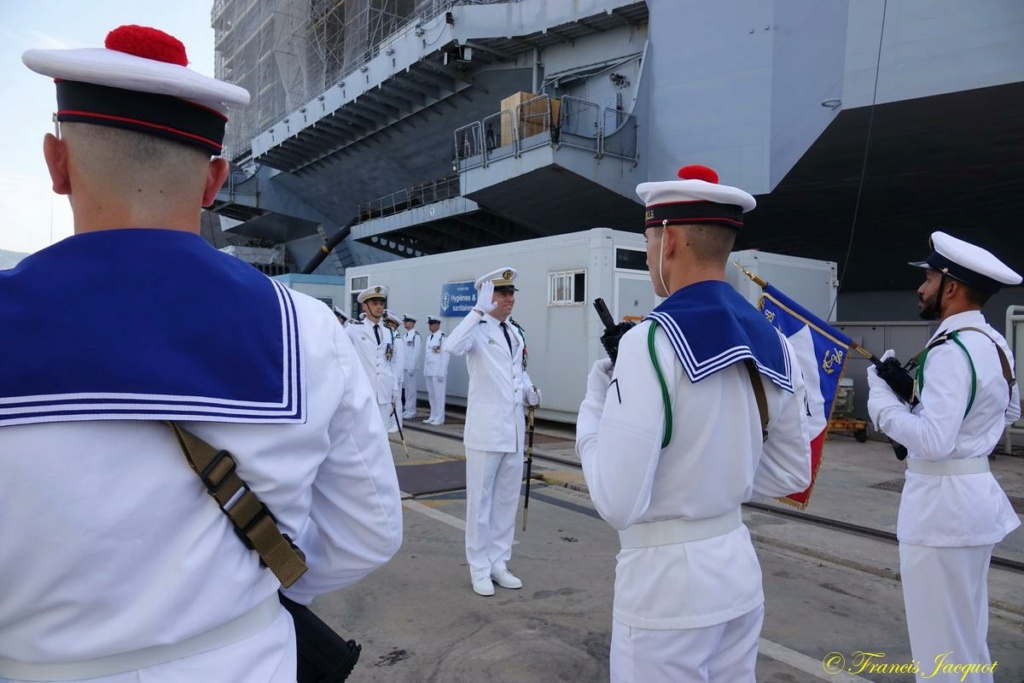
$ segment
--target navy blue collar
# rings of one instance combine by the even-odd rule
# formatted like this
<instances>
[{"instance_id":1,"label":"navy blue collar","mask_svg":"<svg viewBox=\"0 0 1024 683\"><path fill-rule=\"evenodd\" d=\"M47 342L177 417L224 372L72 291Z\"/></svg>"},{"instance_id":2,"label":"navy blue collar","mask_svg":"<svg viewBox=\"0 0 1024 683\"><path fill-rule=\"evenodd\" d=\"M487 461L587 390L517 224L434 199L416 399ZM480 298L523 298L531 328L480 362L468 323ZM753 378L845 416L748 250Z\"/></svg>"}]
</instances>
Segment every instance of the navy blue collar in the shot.
<instances>
[{"instance_id":1,"label":"navy blue collar","mask_svg":"<svg viewBox=\"0 0 1024 683\"><path fill-rule=\"evenodd\" d=\"M304 385L295 308L289 290L238 259L215 250L195 234L158 229L125 229L75 235L24 259L16 268L0 272L0 324L4 337L4 352L0 357L0 425L83 420L173 420L272 423L304 422Z\"/></svg>"},{"instance_id":2,"label":"navy blue collar","mask_svg":"<svg viewBox=\"0 0 1024 683\"><path fill-rule=\"evenodd\" d=\"M725 281L704 281L687 286L675 292L645 318L655 321L665 329L671 343L691 382L697 382L732 364L748 358L753 359L760 373L784 390L792 391L792 371L782 337L760 313Z\"/></svg>"}]
</instances>

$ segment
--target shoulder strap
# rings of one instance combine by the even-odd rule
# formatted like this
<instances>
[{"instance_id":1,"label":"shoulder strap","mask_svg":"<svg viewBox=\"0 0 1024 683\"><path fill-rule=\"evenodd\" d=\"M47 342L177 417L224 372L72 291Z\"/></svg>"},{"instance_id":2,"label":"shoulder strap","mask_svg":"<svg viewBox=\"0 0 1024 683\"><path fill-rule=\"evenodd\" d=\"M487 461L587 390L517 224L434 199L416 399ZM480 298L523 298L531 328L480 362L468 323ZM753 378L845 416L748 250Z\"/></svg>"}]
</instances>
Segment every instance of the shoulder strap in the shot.
<instances>
[{"instance_id":1,"label":"shoulder strap","mask_svg":"<svg viewBox=\"0 0 1024 683\"><path fill-rule=\"evenodd\" d=\"M1007 357L1001 346L986 332L980 328L970 327L964 327L959 331L974 331L982 334L990 340L996 349L999 357L1004 380L1007 382L1009 395L1012 400L1012 395L1013 387L1016 381L1011 366Z\"/></svg>"},{"instance_id":2,"label":"shoulder strap","mask_svg":"<svg viewBox=\"0 0 1024 683\"><path fill-rule=\"evenodd\" d=\"M665 421L663 432L662 448L666 448L671 439L673 425L672 420L673 414L667 385L655 352L655 329L658 325L657 321L652 319L648 336L648 349L660 386L664 405ZM748 358L744 360L755 396L761 424L762 438L763 442L767 440L767 428L769 420L766 395L760 374L757 369L753 359Z\"/></svg>"},{"instance_id":3,"label":"shoulder strap","mask_svg":"<svg viewBox=\"0 0 1024 683\"><path fill-rule=\"evenodd\" d=\"M762 436L762 442L766 441L768 436L767 429L769 419L766 394L764 388L762 379L754 361L750 358L745 358L744 363L748 372L755 396L761 424Z\"/></svg>"},{"instance_id":4,"label":"shoulder strap","mask_svg":"<svg viewBox=\"0 0 1024 683\"><path fill-rule=\"evenodd\" d=\"M286 535L282 534L271 513L236 472L236 462L226 450L217 450L202 439L184 429L176 423L169 422L184 454L193 470L199 475L209 493L216 501L222 512L228 517L244 545L258 553L262 564L268 567L285 587L291 586L307 569L304 556Z\"/></svg>"},{"instance_id":5,"label":"shoulder strap","mask_svg":"<svg viewBox=\"0 0 1024 683\"><path fill-rule=\"evenodd\" d=\"M651 319L648 336L648 349L660 385L664 407L664 418L663 437L661 447L663 449L670 443L672 435L673 423L672 407L666 381L661 370L655 351L655 332L658 324L656 320Z\"/></svg>"}]
</instances>

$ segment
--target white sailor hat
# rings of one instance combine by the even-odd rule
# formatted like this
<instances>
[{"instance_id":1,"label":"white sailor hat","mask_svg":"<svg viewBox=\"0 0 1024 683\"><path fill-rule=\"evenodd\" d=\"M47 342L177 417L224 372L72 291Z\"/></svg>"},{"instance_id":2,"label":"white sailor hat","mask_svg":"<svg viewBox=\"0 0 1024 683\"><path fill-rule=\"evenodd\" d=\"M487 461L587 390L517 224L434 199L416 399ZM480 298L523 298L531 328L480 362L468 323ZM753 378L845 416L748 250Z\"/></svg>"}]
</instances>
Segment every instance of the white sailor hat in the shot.
<instances>
[{"instance_id":1,"label":"white sailor hat","mask_svg":"<svg viewBox=\"0 0 1024 683\"><path fill-rule=\"evenodd\" d=\"M357 297L357 301L360 303L364 303L371 299L386 299L388 295L388 288L381 285L375 285L369 287L361 292Z\"/></svg>"},{"instance_id":2,"label":"white sailor hat","mask_svg":"<svg viewBox=\"0 0 1024 683\"><path fill-rule=\"evenodd\" d=\"M394 312L389 309L385 309L383 317L386 321L391 322L397 325L401 325L401 320Z\"/></svg>"},{"instance_id":3,"label":"white sailor hat","mask_svg":"<svg viewBox=\"0 0 1024 683\"><path fill-rule=\"evenodd\" d=\"M756 202L753 196L738 188L720 184L718 174L712 169L698 164L680 168L677 174L681 180L640 183L635 190L646 207L644 227L662 227L668 225L691 224L710 224L741 228L743 224L742 214L755 208Z\"/></svg>"},{"instance_id":4,"label":"white sailor hat","mask_svg":"<svg viewBox=\"0 0 1024 683\"><path fill-rule=\"evenodd\" d=\"M437 318L432 316L428 316L427 319L428 325L439 324L441 323L441 320Z\"/></svg>"},{"instance_id":5,"label":"white sailor hat","mask_svg":"<svg viewBox=\"0 0 1024 683\"><path fill-rule=\"evenodd\" d=\"M332 306L334 314L338 317L343 319L343 322L348 320L349 316L339 308L336 305Z\"/></svg>"},{"instance_id":6,"label":"white sailor hat","mask_svg":"<svg viewBox=\"0 0 1024 683\"><path fill-rule=\"evenodd\" d=\"M403 314L402 322L411 322L415 323L417 322L417 318L408 314Z\"/></svg>"},{"instance_id":7,"label":"white sailor hat","mask_svg":"<svg viewBox=\"0 0 1024 683\"><path fill-rule=\"evenodd\" d=\"M492 282L496 291L510 291L514 292L519 290L514 286L514 282L518 275L516 269L507 267L503 267L486 274L477 279L474 284L475 289L479 290L485 282L490 281Z\"/></svg>"},{"instance_id":8,"label":"white sailor hat","mask_svg":"<svg viewBox=\"0 0 1024 683\"><path fill-rule=\"evenodd\" d=\"M940 231L931 233L930 242L932 252L925 261L909 262L914 266L936 270L983 292L990 294L997 292L1003 285L1019 285L1022 281L1022 276L1011 269L987 250Z\"/></svg>"},{"instance_id":9,"label":"white sailor hat","mask_svg":"<svg viewBox=\"0 0 1024 683\"><path fill-rule=\"evenodd\" d=\"M212 154L220 154L227 120L227 105L248 105L249 93L243 88L202 75L187 68L188 61L184 45L178 39L154 28L126 25L113 30L107 35L104 48L27 50L21 59L32 71L55 78L58 104L57 120L125 128L166 138L197 147Z\"/></svg>"}]
</instances>

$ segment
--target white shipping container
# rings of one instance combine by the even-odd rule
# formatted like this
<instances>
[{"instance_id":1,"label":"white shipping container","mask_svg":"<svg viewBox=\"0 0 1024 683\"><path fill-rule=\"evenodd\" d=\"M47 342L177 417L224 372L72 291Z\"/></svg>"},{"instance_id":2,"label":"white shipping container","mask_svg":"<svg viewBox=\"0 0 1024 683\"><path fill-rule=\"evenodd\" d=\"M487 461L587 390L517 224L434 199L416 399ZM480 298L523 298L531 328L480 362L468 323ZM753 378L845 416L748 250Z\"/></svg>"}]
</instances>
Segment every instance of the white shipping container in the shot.
<instances>
[{"instance_id":1,"label":"white shipping container","mask_svg":"<svg viewBox=\"0 0 1024 683\"><path fill-rule=\"evenodd\" d=\"M426 337L428 314L442 319L441 331L449 333L463 318L451 309L469 310L476 301L471 284L477 277L504 266L518 270L516 302L512 317L524 328L528 352L527 372L544 395L537 417L573 423L585 391L587 374L594 361L605 355L599 339L604 329L591 303L602 297L616 320L639 319L658 304L647 269L644 235L599 227L586 231L443 254L348 268L345 276L350 311L358 317L357 294L369 286L384 285L390 290L387 306L397 314L417 317L416 329ZM765 278L802 303L812 283L806 273L816 273L814 281L819 288L830 283L831 289L810 301L809 309L824 317L828 308L818 304L818 297L830 305L835 296L835 264L796 258L788 268L790 257L758 252L736 252L737 262ZM454 356L450 362L447 388L449 404L465 406L468 382L464 357ZM761 291L735 269L730 267L730 282L755 306ZM421 401L427 400L421 370L417 390Z\"/></svg>"},{"instance_id":2,"label":"white shipping container","mask_svg":"<svg viewBox=\"0 0 1024 683\"><path fill-rule=\"evenodd\" d=\"M754 250L744 250L731 253L731 262L758 276L823 320L833 322L837 320L837 291L838 285L837 266L835 262L818 260ZM727 270L727 281L749 301L756 306L761 294L761 288L736 268L730 266Z\"/></svg>"}]
</instances>

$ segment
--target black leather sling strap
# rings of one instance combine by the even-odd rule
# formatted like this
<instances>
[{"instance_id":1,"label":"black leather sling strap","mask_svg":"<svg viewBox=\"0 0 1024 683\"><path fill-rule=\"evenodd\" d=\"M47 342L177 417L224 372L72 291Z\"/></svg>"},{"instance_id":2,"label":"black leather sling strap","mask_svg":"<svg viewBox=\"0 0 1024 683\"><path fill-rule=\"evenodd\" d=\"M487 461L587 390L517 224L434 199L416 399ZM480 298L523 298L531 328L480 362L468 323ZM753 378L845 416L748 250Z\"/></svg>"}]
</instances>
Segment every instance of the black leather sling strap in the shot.
<instances>
[{"instance_id":1,"label":"black leather sling strap","mask_svg":"<svg viewBox=\"0 0 1024 683\"><path fill-rule=\"evenodd\" d=\"M225 450L217 450L202 439L174 423L166 423L173 430L181 448L193 470L199 475L207 490L230 521L245 545L258 553L262 563L272 571L284 587L290 587L307 569L303 554L279 528L271 513L236 472L236 464L232 456Z\"/></svg>"}]
</instances>

